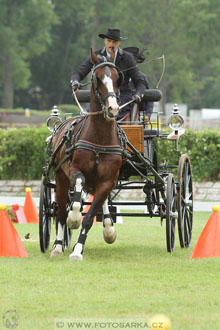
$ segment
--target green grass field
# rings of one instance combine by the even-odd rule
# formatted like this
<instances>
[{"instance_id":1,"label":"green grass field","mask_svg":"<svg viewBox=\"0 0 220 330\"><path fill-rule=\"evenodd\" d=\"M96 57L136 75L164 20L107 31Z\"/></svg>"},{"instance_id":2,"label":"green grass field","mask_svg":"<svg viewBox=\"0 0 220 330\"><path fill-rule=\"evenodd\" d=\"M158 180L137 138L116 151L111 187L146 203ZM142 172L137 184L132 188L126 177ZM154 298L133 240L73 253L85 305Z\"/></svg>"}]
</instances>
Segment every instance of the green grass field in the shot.
<instances>
[{"instance_id":1,"label":"green grass field","mask_svg":"<svg viewBox=\"0 0 220 330\"><path fill-rule=\"evenodd\" d=\"M176 246L173 254L167 254L166 249L165 222L161 228L159 219L128 218L124 219L124 224L117 224L116 228L118 235L116 242L112 245L107 245L102 238L102 224L94 224L88 236L83 261L69 262L68 257L72 248L65 251L64 256L50 260L49 251L45 254L40 253L38 238L38 225L15 225L22 240L26 233L30 232L30 241L24 241L24 245L29 255L29 258L0 258L0 312L1 316L0 329L6 329L3 324L2 319L3 314L10 310L16 310L19 317L19 322L16 329L69 329L66 325L62 328L62 322L55 326L55 319L84 320L92 319L96 321L100 319L148 320L151 315L161 313L166 314L171 320L173 330L188 329L220 329L220 258L215 258L191 260L189 257L201 232L211 213L195 213L192 245L191 249L180 249L176 230ZM78 235L78 231L73 233L72 246Z\"/></svg>"}]
</instances>

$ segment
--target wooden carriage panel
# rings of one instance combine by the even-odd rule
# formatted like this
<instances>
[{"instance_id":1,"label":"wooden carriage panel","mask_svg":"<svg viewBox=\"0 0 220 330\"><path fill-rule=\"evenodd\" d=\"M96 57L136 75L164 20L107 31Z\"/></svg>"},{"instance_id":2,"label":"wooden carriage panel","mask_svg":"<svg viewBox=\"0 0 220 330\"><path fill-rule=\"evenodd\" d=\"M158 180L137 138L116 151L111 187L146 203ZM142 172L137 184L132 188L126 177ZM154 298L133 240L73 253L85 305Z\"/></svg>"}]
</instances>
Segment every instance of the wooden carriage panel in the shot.
<instances>
[{"instance_id":1,"label":"wooden carriage panel","mask_svg":"<svg viewBox=\"0 0 220 330\"><path fill-rule=\"evenodd\" d=\"M140 152L143 154L144 154L144 126L142 125L123 125L122 127L127 137L129 142Z\"/></svg>"}]
</instances>

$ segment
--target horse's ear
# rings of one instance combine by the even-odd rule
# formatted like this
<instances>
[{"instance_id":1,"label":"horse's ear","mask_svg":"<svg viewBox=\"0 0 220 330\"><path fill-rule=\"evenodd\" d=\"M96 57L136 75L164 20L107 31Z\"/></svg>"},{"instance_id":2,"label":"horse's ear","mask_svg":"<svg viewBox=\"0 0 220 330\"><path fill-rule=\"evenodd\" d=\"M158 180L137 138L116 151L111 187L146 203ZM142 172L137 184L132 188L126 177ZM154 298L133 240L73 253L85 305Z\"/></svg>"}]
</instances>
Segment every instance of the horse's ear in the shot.
<instances>
[{"instance_id":1,"label":"horse's ear","mask_svg":"<svg viewBox=\"0 0 220 330\"><path fill-rule=\"evenodd\" d=\"M96 64L98 60L98 58L96 54L95 53L91 47L91 60L93 64Z\"/></svg>"}]
</instances>

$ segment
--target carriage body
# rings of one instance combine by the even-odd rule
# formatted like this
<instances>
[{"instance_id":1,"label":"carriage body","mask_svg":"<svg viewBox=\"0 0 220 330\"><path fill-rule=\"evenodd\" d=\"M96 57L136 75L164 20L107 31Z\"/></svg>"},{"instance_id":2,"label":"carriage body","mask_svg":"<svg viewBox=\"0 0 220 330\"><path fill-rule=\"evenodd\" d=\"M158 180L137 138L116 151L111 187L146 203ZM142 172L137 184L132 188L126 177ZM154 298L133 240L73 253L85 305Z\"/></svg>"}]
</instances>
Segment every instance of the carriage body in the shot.
<instances>
[{"instance_id":1,"label":"carriage body","mask_svg":"<svg viewBox=\"0 0 220 330\"><path fill-rule=\"evenodd\" d=\"M182 248L190 246L192 233L193 215L193 195L192 172L190 160L188 155L180 153L178 149L178 141L180 136L177 131L170 134L164 133L161 127L161 123L159 113L155 113L153 122L145 119L145 113L137 112L136 121L131 121L121 125L128 139L127 151L130 156L128 161L123 164L121 168L117 184L109 197L109 205L115 221L117 222L117 217L125 216L129 217L160 218L161 224L166 221L166 236L167 252L173 252L175 243L175 226L178 225L178 232L180 245ZM173 164L167 165L167 160L165 159L159 163L159 158L157 144L160 139L172 140L168 143L175 143L174 152L177 154L172 157L178 161ZM125 200L125 196L135 191L138 191L138 200L134 199ZM136 208L141 208L142 212L134 212ZM120 213L120 209L125 210Z\"/></svg>"},{"instance_id":2,"label":"carriage body","mask_svg":"<svg viewBox=\"0 0 220 330\"><path fill-rule=\"evenodd\" d=\"M138 112L138 105L135 104L129 119L119 122L120 126L127 138L127 146L125 151L126 157L121 168L117 183L108 198L109 209L112 217L116 223L118 216L123 216L153 218L161 218L161 223L166 222L166 242L167 252L173 252L175 243L175 227L177 222L180 245L182 248L190 246L192 232L193 214L193 201L192 178L191 165L188 155L179 155L179 159L178 163L170 166L166 166L166 160L161 164L158 163L158 156L156 146L158 139L167 139L169 135L161 130L161 125L158 112L154 123L146 119L145 112ZM51 219L56 217L56 202L52 201L51 196L51 190L56 190L56 184L51 182L48 172L48 165L44 168L40 201L40 239L41 251L45 252L49 246ZM121 191L139 189L142 194L141 200L129 201L119 199ZM145 101L159 101L162 95L159 90L146 90ZM79 102L89 102L90 91L81 90L78 94L78 98ZM139 206L143 207L144 212L120 212L119 208L123 209L123 205L135 208ZM65 247L68 247L71 237L71 231L65 226ZM103 213L98 211L97 220L103 221ZM86 205L91 204L91 202L82 200L82 208ZM179 135L174 140L177 146ZM176 175L173 174L173 169L176 169Z\"/></svg>"}]
</instances>

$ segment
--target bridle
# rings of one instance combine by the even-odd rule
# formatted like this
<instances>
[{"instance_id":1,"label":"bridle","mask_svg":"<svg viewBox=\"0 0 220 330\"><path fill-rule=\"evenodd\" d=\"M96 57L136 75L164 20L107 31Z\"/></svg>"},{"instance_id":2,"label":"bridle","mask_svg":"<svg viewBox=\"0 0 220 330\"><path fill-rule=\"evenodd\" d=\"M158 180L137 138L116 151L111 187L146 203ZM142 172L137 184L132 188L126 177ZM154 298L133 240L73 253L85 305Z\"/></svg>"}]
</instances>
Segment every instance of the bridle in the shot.
<instances>
[{"instance_id":1,"label":"bridle","mask_svg":"<svg viewBox=\"0 0 220 330\"><path fill-rule=\"evenodd\" d=\"M73 89L73 94L75 101L79 108L81 112L81 115L90 116L103 114L106 119L108 116L108 108L104 105L105 100L109 97L115 97L119 103L120 99L120 92L119 88L122 83L123 83L124 77L123 71L112 62L108 61L106 57L98 55L101 58L102 62L94 66L92 70L92 75L91 82L94 93L99 102L101 106L101 111L92 112L88 112L83 109L80 104L77 98L75 91ZM110 76L110 72L109 67L112 67L116 69L118 73L119 77L118 81L117 82L118 88L117 93L111 92L106 93L104 96L101 96L96 75L96 70L100 68L105 66L105 72L107 76ZM132 102L134 101L132 100L119 107L119 109L123 108L123 107ZM81 86L85 86L89 83L85 84L81 84Z\"/></svg>"},{"instance_id":2,"label":"bridle","mask_svg":"<svg viewBox=\"0 0 220 330\"><path fill-rule=\"evenodd\" d=\"M101 97L98 86L97 78L95 73L98 68L104 67L105 69L105 74L108 76L110 76L110 73L109 66L115 68L116 68L115 64L111 62L103 62L95 66L94 67L92 71L92 79L91 79L93 90L94 88L95 95L97 98L100 104L103 106L104 103L107 98L111 96L117 98L117 94L116 94L113 92L109 92L105 94L105 95Z\"/></svg>"},{"instance_id":3,"label":"bridle","mask_svg":"<svg viewBox=\"0 0 220 330\"><path fill-rule=\"evenodd\" d=\"M123 78L123 75L120 69L116 67L116 66L113 62L109 62L105 57L104 61L94 66L92 70L92 77L91 79L92 87L96 97L99 102L101 106L102 110L97 112L92 112L87 115L102 114L104 114L105 119L106 118L108 117L108 109L105 104L106 99L110 97L115 97L118 102L120 94L118 87L117 93L113 92L109 92L101 96L99 88L96 74L96 70L103 67L105 68L105 73L108 77L110 76L110 72L109 67L112 67L116 69L119 75L119 81L118 86L121 82Z\"/></svg>"}]
</instances>

